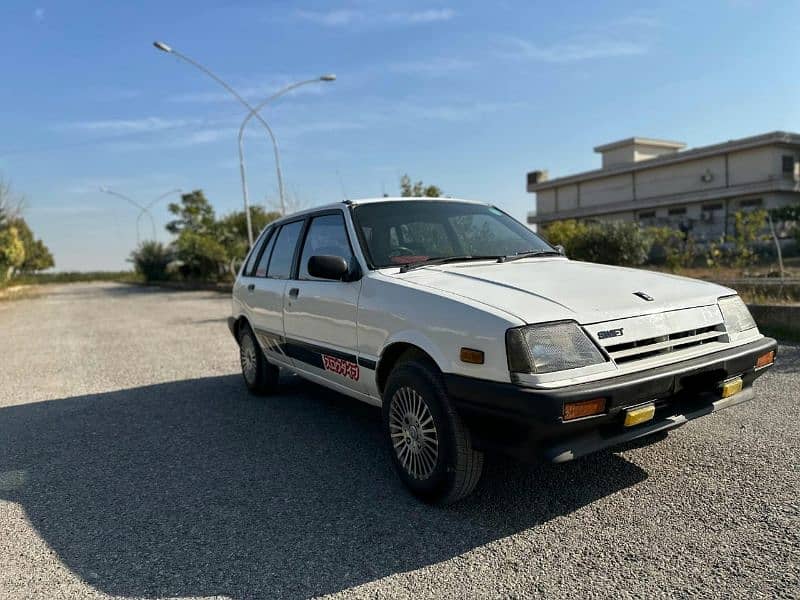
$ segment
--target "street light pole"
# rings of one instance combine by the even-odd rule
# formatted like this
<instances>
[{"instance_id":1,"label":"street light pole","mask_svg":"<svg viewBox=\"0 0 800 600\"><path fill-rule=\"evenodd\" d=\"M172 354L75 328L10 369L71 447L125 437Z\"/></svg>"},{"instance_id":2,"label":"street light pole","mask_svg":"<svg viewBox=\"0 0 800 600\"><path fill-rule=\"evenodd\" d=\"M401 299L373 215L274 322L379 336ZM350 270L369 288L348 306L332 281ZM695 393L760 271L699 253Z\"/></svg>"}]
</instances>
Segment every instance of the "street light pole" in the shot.
<instances>
[{"instance_id":1,"label":"street light pole","mask_svg":"<svg viewBox=\"0 0 800 600\"><path fill-rule=\"evenodd\" d=\"M114 191L106 187L102 186L99 189L100 192L108 194L122 199L136 207L140 210L139 217L137 217L136 229L137 247L140 245L139 219L142 213L146 212L146 208L142 205L129 197L123 194Z\"/></svg>"},{"instance_id":2,"label":"street light pole","mask_svg":"<svg viewBox=\"0 0 800 600\"><path fill-rule=\"evenodd\" d=\"M336 80L336 76L332 74L327 74L319 77L290 84L267 98L250 110L240 126L238 134L238 143L240 174L245 207L248 233L249 245L253 245L253 235L251 218L249 208L248 190L246 180L246 171L243 144L243 136L245 128L252 117L258 117L260 111L265 105L292 90L304 85L321 82L331 82ZM281 214L285 216L286 210L285 195L278 147L275 137L271 135L276 166L277 178L281 210Z\"/></svg>"},{"instance_id":3,"label":"street light pole","mask_svg":"<svg viewBox=\"0 0 800 600\"><path fill-rule=\"evenodd\" d=\"M272 142L275 155L276 169L281 197L281 203L285 206L285 200L283 196L282 174L280 168L280 158L276 139L270 126L258 113L253 111L253 107L237 92L226 82L206 67L189 57L179 52L165 43L156 40L153 44L158 50L175 56L198 69L210 77L224 88L250 112L252 112L254 117L263 125L270 137ZM250 213L245 191L245 213L249 217ZM244 175L243 171L239 170L242 175ZM246 189L245 184L242 189ZM252 245L252 238L250 242Z\"/></svg>"},{"instance_id":4,"label":"street light pole","mask_svg":"<svg viewBox=\"0 0 800 600\"><path fill-rule=\"evenodd\" d=\"M140 245L140 221L142 216L146 213L150 221L153 240L156 240L156 228L154 219L150 209L159 201L169 195L175 193L180 193L181 189L174 189L164 193L153 200L148 204L144 205L139 203L127 196L103 186L98 189L104 193L120 198L126 201L139 209L139 213L137 217L136 225L137 247Z\"/></svg>"},{"instance_id":5,"label":"street light pole","mask_svg":"<svg viewBox=\"0 0 800 600\"><path fill-rule=\"evenodd\" d=\"M156 229L153 215L150 209L157 203L164 198L172 194L181 193L182 189L174 189L166 192L157 197L144 207L137 218L137 229L138 227L138 221L143 214L147 213L151 223L152 233L154 241L157 241Z\"/></svg>"}]
</instances>

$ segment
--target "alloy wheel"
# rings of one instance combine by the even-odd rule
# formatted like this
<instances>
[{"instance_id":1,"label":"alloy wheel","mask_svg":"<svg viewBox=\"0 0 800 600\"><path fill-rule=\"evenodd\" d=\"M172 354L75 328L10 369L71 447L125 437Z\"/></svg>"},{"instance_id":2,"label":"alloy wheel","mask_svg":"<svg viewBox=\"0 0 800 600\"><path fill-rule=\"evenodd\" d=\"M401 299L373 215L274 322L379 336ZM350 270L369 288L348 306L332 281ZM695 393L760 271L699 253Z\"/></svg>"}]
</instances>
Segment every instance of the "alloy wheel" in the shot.
<instances>
[{"instance_id":1,"label":"alloy wheel","mask_svg":"<svg viewBox=\"0 0 800 600\"><path fill-rule=\"evenodd\" d=\"M391 400L389 419L389 430L394 451L401 464L408 474L418 480L428 479L435 470L438 458L439 446L438 432L432 415L422 396L411 387L402 387L396 391Z\"/></svg>"},{"instance_id":2,"label":"alloy wheel","mask_svg":"<svg viewBox=\"0 0 800 600\"><path fill-rule=\"evenodd\" d=\"M242 371L247 382L252 385L255 381L257 372L257 356L255 344L251 335L244 335L240 347L240 356Z\"/></svg>"}]
</instances>

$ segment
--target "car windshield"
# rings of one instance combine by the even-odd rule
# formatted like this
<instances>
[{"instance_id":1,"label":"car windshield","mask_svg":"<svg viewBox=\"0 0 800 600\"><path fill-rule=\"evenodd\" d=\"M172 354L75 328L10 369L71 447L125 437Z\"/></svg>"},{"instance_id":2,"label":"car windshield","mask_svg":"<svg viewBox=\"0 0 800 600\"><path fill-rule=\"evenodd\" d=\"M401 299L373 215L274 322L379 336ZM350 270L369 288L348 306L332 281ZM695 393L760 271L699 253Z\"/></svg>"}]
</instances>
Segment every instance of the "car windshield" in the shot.
<instances>
[{"instance_id":1,"label":"car windshield","mask_svg":"<svg viewBox=\"0 0 800 600\"><path fill-rule=\"evenodd\" d=\"M555 252L555 249L529 229L500 210L491 206L462 202L427 200L389 201L357 205L353 210L354 219L364 244L364 249L374 268L399 266L452 257L501 257L525 253Z\"/></svg>"}]
</instances>

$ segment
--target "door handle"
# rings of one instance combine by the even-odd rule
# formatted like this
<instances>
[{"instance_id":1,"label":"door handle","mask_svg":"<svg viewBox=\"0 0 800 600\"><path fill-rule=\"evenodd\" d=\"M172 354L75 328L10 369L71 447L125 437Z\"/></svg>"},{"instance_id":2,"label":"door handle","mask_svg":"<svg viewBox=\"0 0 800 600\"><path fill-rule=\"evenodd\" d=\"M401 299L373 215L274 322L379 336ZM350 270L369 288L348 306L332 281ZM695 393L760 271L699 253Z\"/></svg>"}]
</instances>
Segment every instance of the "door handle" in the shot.
<instances>
[{"instance_id":1,"label":"door handle","mask_svg":"<svg viewBox=\"0 0 800 600\"><path fill-rule=\"evenodd\" d=\"M297 298L299 294L299 289L297 288L291 288L289 291L289 296L293 298Z\"/></svg>"},{"instance_id":2,"label":"door handle","mask_svg":"<svg viewBox=\"0 0 800 600\"><path fill-rule=\"evenodd\" d=\"M252 283L247 286L248 291L253 291L255 288L255 284Z\"/></svg>"}]
</instances>

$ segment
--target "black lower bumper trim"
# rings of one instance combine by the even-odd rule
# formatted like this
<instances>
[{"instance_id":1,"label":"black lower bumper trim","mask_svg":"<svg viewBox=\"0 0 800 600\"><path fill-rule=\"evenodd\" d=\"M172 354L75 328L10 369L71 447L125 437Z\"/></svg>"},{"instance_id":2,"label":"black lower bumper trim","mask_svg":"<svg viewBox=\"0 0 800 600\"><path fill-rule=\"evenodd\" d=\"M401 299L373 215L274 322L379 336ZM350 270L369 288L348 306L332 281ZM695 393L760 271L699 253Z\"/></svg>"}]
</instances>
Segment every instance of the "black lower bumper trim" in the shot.
<instances>
[{"instance_id":1,"label":"black lower bumper trim","mask_svg":"<svg viewBox=\"0 0 800 600\"><path fill-rule=\"evenodd\" d=\"M755 369L756 359L764 353L777 350L777 343L772 338L762 338L751 343L641 372L552 389L528 388L511 383L494 382L445 373L445 382L456 409L473 432L476 448L495 449L523 458L545 454L552 457L572 455L580 456L595 450L676 426L715 410L720 397L718 387L723 380L736 376L742 376L744 390L735 396L744 399L751 397L750 385L765 371ZM607 413L570 422L562 419L564 403L599 398L606 398ZM626 408L652 401L656 404L655 421L627 431L622 424ZM661 426L649 431L662 421Z\"/></svg>"},{"instance_id":2,"label":"black lower bumper trim","mask_svg":"<svg viewBox=\"0 0 800 600\"><path fill-rule=\"evenodd\" d=\"M550 461L556 463L566 462L600 450L678 427L692 420L735 405L751 400L755 396L753 388L749 387L729 398L713 400L698 407L680 414L675 414L610 435L604 435L598 430L593 430L586 434L580 435L546 449L543 455Z\"/></svg>"}]
</instances>

